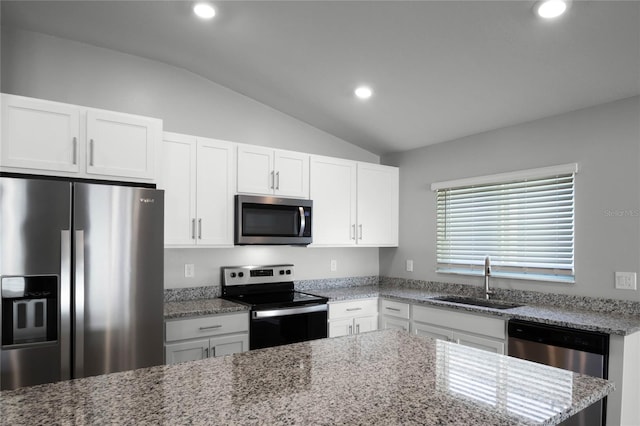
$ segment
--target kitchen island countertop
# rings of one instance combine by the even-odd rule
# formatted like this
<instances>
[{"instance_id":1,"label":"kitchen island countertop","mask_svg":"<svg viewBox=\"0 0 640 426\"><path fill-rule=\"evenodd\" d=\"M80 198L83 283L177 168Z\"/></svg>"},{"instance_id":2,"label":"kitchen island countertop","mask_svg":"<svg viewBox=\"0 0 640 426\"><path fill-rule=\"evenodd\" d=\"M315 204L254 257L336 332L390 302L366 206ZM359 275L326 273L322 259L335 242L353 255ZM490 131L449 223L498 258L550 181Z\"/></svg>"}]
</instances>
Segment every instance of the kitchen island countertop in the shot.
<instances>
[{"instance_id":1,"label":"kitchen island countertop","mask_svg":"<svg viewBox=\"0 0 640 426\"><path fill-rule=\"evenodd\" d=\"M162 366L0 392L0 424L172 424L297 424L386 424L553 425L602 398L613 390L613 384L605 380L394 330L387 330L339 338L318 340L168 366Z\"/></svg>"}]
</instances>

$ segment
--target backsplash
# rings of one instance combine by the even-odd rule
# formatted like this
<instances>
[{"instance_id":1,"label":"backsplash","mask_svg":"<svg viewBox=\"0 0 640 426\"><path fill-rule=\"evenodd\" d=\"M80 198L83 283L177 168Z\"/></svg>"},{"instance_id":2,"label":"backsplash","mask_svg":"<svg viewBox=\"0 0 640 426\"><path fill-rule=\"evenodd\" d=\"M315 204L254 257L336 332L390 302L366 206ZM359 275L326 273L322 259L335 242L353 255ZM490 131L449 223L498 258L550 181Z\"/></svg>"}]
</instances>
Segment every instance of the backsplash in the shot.
<instances>
[{"instance_id":1,"label":"backsplash","mask_svg":"<svg viewBox=\"0 0 640 426\"><path fill-rule=\"evenodd\" d=\"M396 287L418 289L423 289L429 292L476 297L483 297L483 288L479 286L408 279L388 277L367 276L363 277L357 277L318 279L294 281L295 290L311 292L315 289L327 289L366 286ZM640 315L640 302L569 295L509 289L492 288L495 299L526 304L547 305L605 313L613 313L627 315ZM221 296L221 288L218 284L210 286L164 289L164 301L169 302L216 298Z\"/></svg>"}]
</instances>

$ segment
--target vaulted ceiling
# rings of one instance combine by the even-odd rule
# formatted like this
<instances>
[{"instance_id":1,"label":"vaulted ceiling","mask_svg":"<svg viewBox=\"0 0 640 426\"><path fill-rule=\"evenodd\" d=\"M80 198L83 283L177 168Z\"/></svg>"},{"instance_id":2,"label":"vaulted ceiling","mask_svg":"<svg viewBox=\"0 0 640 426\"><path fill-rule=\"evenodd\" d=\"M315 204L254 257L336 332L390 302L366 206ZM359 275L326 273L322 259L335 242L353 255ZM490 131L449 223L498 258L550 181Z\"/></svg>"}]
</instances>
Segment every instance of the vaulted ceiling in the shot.
<instances>
[{"instance_id":1,"label":"vaulted ceiling","mask_svg":"<svg viewBox=\"0 0 640 426\"><path fill-rule=\"evenodd\" d=\"M568 13L555 21L543 21L532 13L533 1L216 1L217 15L212 21L201 21L191 13L191 1L3 1L1 18L5 26L50 34L168 63L191 71L377 154L407 150L640 94L640 1L574 1ZM373 87L374 95L366 102L353 97L354 88L363 82Z\"/></svg>"}]
</instances>

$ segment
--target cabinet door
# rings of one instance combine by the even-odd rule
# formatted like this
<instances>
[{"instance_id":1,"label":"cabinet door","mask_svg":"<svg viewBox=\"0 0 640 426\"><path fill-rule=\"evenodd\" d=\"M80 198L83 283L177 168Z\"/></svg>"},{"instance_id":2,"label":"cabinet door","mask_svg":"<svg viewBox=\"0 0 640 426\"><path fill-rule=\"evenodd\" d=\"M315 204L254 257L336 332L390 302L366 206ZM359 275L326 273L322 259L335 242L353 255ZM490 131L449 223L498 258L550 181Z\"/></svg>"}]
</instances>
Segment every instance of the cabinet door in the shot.
<instances>
[{"instance_id":1,"label":"cabinet door","mask_svg":"<svg viewBox=\"0 0 640 426\"><path fill-rule=\"evenodd\" d=\"M160 143L162 125L160 120L151 118L100 110L90 109L87 112L87 151L86 155L87 173L101 175L129 178L154 179L156 147Z\"/></svg>"},{"instance_id":2,"label":"cabinet door","mask_svg":"<svg viewBox=\"0 0 640 426\"><path fill-rule=\"evenodd\" d=\"M159 187L165 190L165 220L164 235L165 245L193 245L195 240L196 198L196 137L165 132L162 147L162 156L159 180Z\"/></svg>"},{"instance_id":3,"label":"cabinet door","mask_svg":"<svg viewBox=\"0 0 640 426\"><path fill-rule=\"evenodd\" d=\"M235 157L234 153L235 145L228 142L203 138L198 138L197 153L197 211L196 240L198 245L233 245L233 201L235 181L234 176L235 169L234 164Z\"/></svg>"},{"instance_id":4,"label":"cabinet door","mask_svg":"<svg viewBox=\"0 0 640 426\"><path fill-rule=\"evenodd\" d=\"M445 328L419 323L412 323L412 333L418 335L425 336L433 338L442 340L449 341L453 340L453 332L450 330Z\"/></svg>"},{"instance_id":5,"label":"cabinet door","mask_svg":"<svg viewBox=\"0 0 640 426\"><path fill-rule=\"evenodd\" d=\"M331 320L328 324L329 328L328 332L329 336L327 337L337 337L349 335L354 333L354 322L352 318L345 318L347 319Z\"/></svg>"},{"instance_id":6,"label":"cabinet door","mask_svg":"<svg viewBox=\"0 0 640 426\"><path fill-rule=\"evenodd\" d=\"M357 162L326 157L312 156L310 162L310 197L313 201L313 246L352 246L356 244L356 184Z\"/></svg>"},{"instance_id":7,"label":"cabinet door","mask_svg":"<svg viewBox=\"0 0 640 426\"><path fill-rule=\"evenodd\" d=\"M275 151L274 158L275 179L274 192L275 195L307 199L309 198L309 155L295 152L283 151Z\"/></svg>"},{"instance_id":8,"label":"cabinet door","mask_svg":"<svg viewBox=\"0 0 640 426\"><path fill-rule=\"evenodd\" d=\"M381 329L400 329L405 331L409 331L409 320L392 317L384 315L381 318Z\"/></svg>"},{"instance_id":9,"label":"cabinet door","mask_svg":"<svg viewBox=\"0 0 640 426\"><path fill-rule=\"evenodd\" d=\"M210 356L215 357L224 356L247 351L249 344L248 334L241 334L218 337L210 339Z\"/></svg>"},{"instance_id":10,"label":"cabinet door","mask_svg":"<svg viewBox=\"0 0 640 426\"><path fill-rule=\"evenodd\" d=\"M80 109L76 106L10 95L2 95L2 135L0 165L4 167L24 168L37 170L58 171L76 173L80 171L79 162L81 145L80 134Z\"/></svg>"},{"instance_id":11,"label":"cabinet door","mask_svg":"<svg viewBox=\"0 0 640 426\"><path fill-rule=\"evenodd\" d=\"M237 192L244 193L272 195L274 190L274 186L275 174L273 164L273 160L274 150L255 146L245 145L240 145L238 149Z\"/></svg>"},{"instance_id":12,"label":"cabinet door","mask_svg":"<svg viewBox=\"0 0 640 426\"><path fill-rule=\"evenodd\" d=\"M181 343L167 344L165 346L165 360L166 364L174 364L182 362L199 360L209 357L209 342L208 338L203 340L198 340Z\"/></svg>"},{"instance_id":13,"label":"cabinet door","mask_svg":"<svg viewBox=\"0 0 640 426\"><path fill-rule=\"evenodd\" d=\"M488 338L477 336L467 334L458 332L453 332L453 341L462 345L468 346L500 354L505 354L505 345L503 341L499 341Z\"/></svg>"},{"instance_id":14,"label":"cabinet door","mask_svg":"<svg viewBox=\"0 0 640 426\"><path fill-rule=\"evenodd\" d=\"M398 246L399 174L398 168L365 163L358 163L357 182L357 212L358 220L357 241L358 245L373 246Z\"/></svg>"},{"instance_id":15,"label":"cabinet door","mask_svg":"<svg viewBox=\"0 0 640 426\"><path fill-rule=\"evenodd\" d=\"M354 332L357 334L372 331L378 330L378 319L377 315L375 316L354 318Z\"/></svg>"}]
</instances>

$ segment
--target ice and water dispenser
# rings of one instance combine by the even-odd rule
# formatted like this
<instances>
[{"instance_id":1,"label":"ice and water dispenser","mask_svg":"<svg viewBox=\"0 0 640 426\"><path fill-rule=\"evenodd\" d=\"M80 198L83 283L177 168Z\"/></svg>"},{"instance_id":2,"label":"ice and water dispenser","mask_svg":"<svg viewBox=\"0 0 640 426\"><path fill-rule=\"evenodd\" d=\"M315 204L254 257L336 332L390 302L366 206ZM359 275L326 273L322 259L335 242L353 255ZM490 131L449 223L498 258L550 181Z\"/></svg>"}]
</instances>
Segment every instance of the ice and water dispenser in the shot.
<instances>
[{"instance_id":1,"label":"ice and water dispenser","mask_svg":"<svg viewBox=\"0 0 640 426\"><path fill-rule=\"evenodd\" d=\"M16 345L23 347L40 344L44 342L52 342L58 340L58 323L59 289L57 276L53 275L43 276L13 277L3 277L1 281L2 311L2 344L3 350Z\"/></svg>"},{"instance_id":2,"label":"ice and water dispenser","mask_svg":"<svg viewBox=\"0 0 640 426\"><path fill-rule=\"evenodd\" d=\"M0 382L0 390L10 389L61 380L67 376L62 370L59 320L60 294L59 280L57 275L41 275L39 276L4 276L0 279L1 299L0 309L1 321L1 335L0 358L1 369Z\"/></svg>"}]
</instances>

